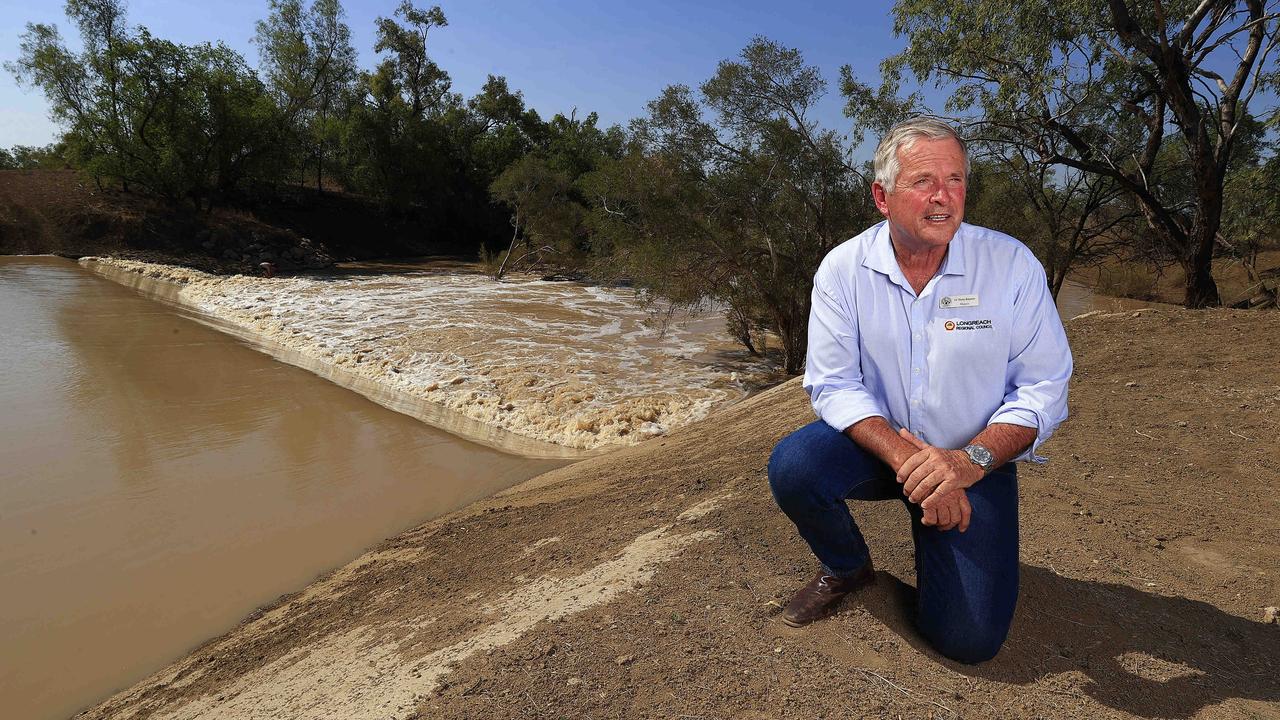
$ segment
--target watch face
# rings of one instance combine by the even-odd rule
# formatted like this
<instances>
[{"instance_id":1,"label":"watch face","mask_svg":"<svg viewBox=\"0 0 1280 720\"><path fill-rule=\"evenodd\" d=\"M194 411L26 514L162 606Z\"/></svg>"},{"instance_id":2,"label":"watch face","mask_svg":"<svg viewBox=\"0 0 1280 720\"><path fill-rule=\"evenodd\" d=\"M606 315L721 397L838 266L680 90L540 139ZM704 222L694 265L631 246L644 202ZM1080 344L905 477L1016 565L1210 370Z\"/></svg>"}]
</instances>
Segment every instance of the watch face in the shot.
<instances>
[{"instance_id":1,"label":"watch face","mask_svg":"<svg viewBox=\"0 0 1280 720\"><path fill-rule=\"evenodd\" d=\"M989 468L993 463L994 458L992 454L987 448L978 445L974 445L966 448L969 455L974 461L985 468Z\"/></svg>"}]
</instances>

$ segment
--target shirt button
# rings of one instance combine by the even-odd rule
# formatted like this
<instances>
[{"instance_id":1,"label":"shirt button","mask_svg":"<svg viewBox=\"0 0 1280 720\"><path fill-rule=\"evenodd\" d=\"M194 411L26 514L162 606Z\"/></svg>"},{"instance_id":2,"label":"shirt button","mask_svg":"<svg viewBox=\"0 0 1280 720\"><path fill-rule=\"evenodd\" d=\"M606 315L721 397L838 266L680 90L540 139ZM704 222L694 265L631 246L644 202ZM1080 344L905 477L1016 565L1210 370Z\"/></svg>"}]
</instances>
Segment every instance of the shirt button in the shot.
<instances>
[{"instance_id":1,"label":"shirt button","mask_svg":"<svg viewBox=\"0 0 1280 720\"><path fill-rule=\"evenodd\" d=\"M914 339L918 341L922 339L922 335L920 333L916 333L913 337L914 337Z\"/></svg>"},{"instance_id":2,"label":"shirt button","mask_svg":"<svg viewBox=\"0 0 1280 720\"><path fill-rule=\"evenodd\" d=\"M915 367L914 369L913 367L913 373L917 374L917 375L921 373L921 369L919 367Z\"/></svg>"}]
</instances>

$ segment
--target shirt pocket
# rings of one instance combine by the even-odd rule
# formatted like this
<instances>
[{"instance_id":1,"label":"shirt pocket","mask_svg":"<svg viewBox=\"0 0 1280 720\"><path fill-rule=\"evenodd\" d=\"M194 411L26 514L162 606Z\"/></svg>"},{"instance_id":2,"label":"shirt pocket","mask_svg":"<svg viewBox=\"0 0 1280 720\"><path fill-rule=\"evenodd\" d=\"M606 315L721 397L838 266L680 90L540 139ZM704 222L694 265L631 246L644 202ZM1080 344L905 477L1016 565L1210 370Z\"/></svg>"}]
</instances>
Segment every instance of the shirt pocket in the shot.
<instances>
[{"instance_id":1,"label":"shirt pocket","mask_svg":"<svg viewBox=\"0 0 1280 720\"><path fill-rule=\"evenodd\" d=\"M966 309L953 309L935 320L935 346L934 361L950 366L952 370L963 370L965 366L975 367L995 363L1007 364L1008 329L1005 321L982 312L980 308Z\"/></svg>"}]
</instances>

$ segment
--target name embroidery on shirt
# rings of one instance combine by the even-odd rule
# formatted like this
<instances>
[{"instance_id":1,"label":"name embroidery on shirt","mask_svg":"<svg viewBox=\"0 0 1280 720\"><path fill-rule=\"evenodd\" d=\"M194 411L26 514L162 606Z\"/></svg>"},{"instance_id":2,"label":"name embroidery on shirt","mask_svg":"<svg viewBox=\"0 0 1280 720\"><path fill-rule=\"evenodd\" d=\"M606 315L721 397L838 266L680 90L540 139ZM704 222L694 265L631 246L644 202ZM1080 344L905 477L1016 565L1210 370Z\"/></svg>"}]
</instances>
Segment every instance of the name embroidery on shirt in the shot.
<instances>
[{"instance_id":1,"label":"name embroidery on shirt","mask_svg":"<svg viewBox=\"0 0 1280 720\"><path fill-rule=\"evenodd\" d=\"M943 327L947 332L956 331L989 330L993 329L993 322L989 319L980 319L976 320L963 320L957 321L949 320L944 323Z\"/></svg>"},{"instance_id":2,"label":"name embroidery on shirt","mask_svg":"<svg viewBox=\"0 0 1280 720\"><path fill-rule=\"evenodd\" d=\"M979 296L975 294L968 295L955 295L942 297L939 302L939 307L943 309L967 307L975 307L979 305Z\"/></svg>"}]
</instances>

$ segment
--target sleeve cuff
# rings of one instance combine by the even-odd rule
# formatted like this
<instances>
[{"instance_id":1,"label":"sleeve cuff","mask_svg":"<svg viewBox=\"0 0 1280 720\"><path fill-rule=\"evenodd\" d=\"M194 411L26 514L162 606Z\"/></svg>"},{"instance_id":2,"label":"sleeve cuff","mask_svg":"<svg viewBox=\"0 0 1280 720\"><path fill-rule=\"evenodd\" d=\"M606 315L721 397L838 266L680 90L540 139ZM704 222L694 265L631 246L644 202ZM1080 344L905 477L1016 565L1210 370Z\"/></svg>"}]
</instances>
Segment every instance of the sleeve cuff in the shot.
<instances>
[{"instance_id":1,"label":"sleeve cuff","mask_svg":"<svg viewBox=\"0 0 1280 720\"><path fill-rule=\"evenodd\" d=\"M1029 447L1019 455L1012 459L1012 462L1030 462L1041 464L1046 463L1048 459L1038 454L1038 447L1049 438L1041 431L1037 416L1033 411L1021 408L1001 408L988 420L988 425L998 423L1016 425L1037 430L1037 435Z\"/></svg>"},{"instance_id":2,"label":"sleeve cuff","mask_svg":"<svg viewBox=\"0 0 1280 720\"><path fill-rule=\"evenodd\" d=\"M825 407L818 410L818 414L828 425L841 432L860 421L872 416L889 417L874 401L865 399L860 401L850 402L850 398L842 398L828 404L824 403ZM830 407L833 405L839 405L839 407Z\"/></svg>"}]
</instances>

